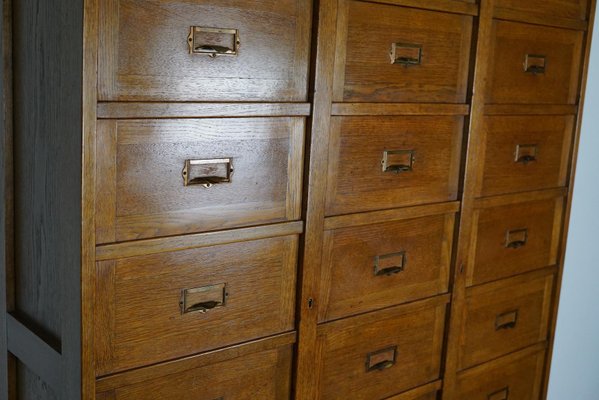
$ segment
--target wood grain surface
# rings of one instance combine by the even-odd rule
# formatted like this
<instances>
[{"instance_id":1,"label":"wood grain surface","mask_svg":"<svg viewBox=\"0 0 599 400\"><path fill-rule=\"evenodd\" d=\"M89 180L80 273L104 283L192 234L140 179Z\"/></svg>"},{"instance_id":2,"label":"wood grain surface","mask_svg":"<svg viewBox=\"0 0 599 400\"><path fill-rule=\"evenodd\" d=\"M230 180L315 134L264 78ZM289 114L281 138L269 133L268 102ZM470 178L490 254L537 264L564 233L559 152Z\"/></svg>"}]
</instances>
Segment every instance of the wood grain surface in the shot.
<instances>
[{"instance_id":1,"label":"wood grain surface","mask_svg":"<svg viewBox=\"0 0 599 400\"><path fill-rule=\"evenodd\" d=\"M422 204L455 200L457 196L463 126L463 116L433 117L429 116L411 117L377 116L379 117L333 117L329 142L327 193L326 212L328 216ZM399 172L383 171L382 162L385 151L413 151L413 167L411 171Z\"/></svg>"},{"instance_id":2,"label":"wood grain surface","mask_svg":"<svg viewBox=\"0 0 599 400\"><path fill-rule=\"evenodd\" d=\"M97 228L97 243L108 243L269 223L298 220L300 216L304 138L304 118L285 117L281 118L153 120L103 120L98 122L97 149L97 186L98 200L96 204ZM216 184L209 188L199 185L185 186L182 173L186 160L205 160L230 158L233 171L230 182Z\"/></svg>"},{"instance_id":3,"label":"wood grain surface","mask_svg":"<svg viewBox=\"0 0 599 400\"><path fill-rule=\"evenodd\" d=\"M311 0L270 0L266 1L246 0L214 1L171 0L105 0L100 2L99 99L111 101L305 101L307 97L310 35L311 29ZM213 57L189 53L187 41L191 26L238 30L240 43L238 55Z\"/></svg>"},{"instance_id":4,"label":"wood grain surface","mask_svg":"<svg viewBox=\"0 0 599 400\"><path fill-rule=\"evenodd\" d=\"M465 101L468 75L472 25L472 16L453 14L351 0L342 0L339 4L336 35L337 39L334 82L334 100L338 102L411 102L461 103ZM391 63L390 51L393 43L422 46L422 60L420 64L407 66Z\"/></svg>"},{"instance_id":5,"label":"wood grain surface","mask_svg":"<svg viewBox=\"0 0 599 400\"><path fill-rule=\"evenodd\" d=\"M95 343L97 372L99 376L172 359L287 331L294 330L295 292L298 236L275 238L108 261L99 262L97 266L96 327ZM223 304L205 312L182 312L180 301L184 290L208 287L212 285L224 285L220 298Z\"/></svg>"}]
</instances>

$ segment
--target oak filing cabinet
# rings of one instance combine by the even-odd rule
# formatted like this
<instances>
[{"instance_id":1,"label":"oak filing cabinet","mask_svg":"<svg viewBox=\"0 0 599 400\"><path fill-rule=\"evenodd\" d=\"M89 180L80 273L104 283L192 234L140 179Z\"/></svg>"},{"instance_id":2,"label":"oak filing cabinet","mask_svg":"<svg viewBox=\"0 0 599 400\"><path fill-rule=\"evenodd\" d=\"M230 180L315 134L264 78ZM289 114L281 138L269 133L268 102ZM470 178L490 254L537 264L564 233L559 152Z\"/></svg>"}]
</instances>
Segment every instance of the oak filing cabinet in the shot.
<instances>
[{"instance_id":1,"label":"oak filing cabinet","mask_svg":"<svg viewBox=\"0 0 599 400\"><path fill-rule=\"evenodd\" d=\"M330 400L533 400L545 397L564 250L595 1L579 0L127 0L3 0L3 45L2 242L0 337L0 399L69 399Z\"/></svg>"}]
</instances>

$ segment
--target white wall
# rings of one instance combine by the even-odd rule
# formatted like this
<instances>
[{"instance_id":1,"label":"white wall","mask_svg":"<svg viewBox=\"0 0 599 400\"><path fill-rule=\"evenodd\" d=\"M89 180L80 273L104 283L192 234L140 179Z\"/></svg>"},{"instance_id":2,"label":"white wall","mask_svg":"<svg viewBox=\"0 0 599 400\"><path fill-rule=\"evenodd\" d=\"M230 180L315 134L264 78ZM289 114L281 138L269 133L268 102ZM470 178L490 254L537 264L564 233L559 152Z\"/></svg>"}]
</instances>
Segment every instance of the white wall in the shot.
<instances>
[{"instance_id":1,"label":"white wall","mask_svg":"<svg viewBox=\"0 0 599 400\"><path fill-rule=\"evenodd\" d=\"M599 400L599 131L599 26L596 24L591 53L590 66L582 128L581 145L579 153L571 219L560 303L552 368L549 387L549 400Z\"/></svg>"}]
</instances>

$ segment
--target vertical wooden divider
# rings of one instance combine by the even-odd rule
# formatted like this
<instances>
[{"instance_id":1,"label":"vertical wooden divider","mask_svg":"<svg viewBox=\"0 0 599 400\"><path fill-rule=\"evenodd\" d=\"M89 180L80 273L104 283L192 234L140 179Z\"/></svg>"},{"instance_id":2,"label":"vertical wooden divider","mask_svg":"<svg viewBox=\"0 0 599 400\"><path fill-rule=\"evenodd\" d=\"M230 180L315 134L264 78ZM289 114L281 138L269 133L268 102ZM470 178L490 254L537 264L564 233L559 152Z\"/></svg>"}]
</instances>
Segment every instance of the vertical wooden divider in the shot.
<instances>
[{"instance_id":1,"label":"vertical wooden divider","mask_svg":"<svg viewBox=\"0 0 599 400\"><path fill-rule=\"evenodd\" d=\"M443 392L443 399L448 400L458 400L454 392L457 378L459 349L461 340L460 333L461 324L464 317L466 296L466 280L468 268L471 268L470 261L471 245L475 195L481 160L478 153L481 146L485 96L485 89L488 77L488 59L491 42L492 21L494 8L494 0L481 1L479 16L476 55L468 141L466 160L464 184L462 193L462 207L460 212L458 241L456 246L455 273L453 282L449 329L446 351Z\"/></svg>"},{"instance_id":2,"label":"vertical wooden divider","mask_svg":"<svg viewBox=\"0 0 599 400\"><path fill-rule=\"evenodd\" d=\"M332 106L333 76L335 49L335 39L337 12L337 0L320 0L315 7L317 14L316 58L314 72L315 77L312 121L309 137L309 174L306 184L308 189L305 191L306 205L304 212L306 223L301 259L299 306L299 333L296 377L295 382L295 400L307 400L316 398L318 388L317 353L317 342L318 278L320 274L324 229L325 202L329 132Z\"/></svg>"}]
</instances>

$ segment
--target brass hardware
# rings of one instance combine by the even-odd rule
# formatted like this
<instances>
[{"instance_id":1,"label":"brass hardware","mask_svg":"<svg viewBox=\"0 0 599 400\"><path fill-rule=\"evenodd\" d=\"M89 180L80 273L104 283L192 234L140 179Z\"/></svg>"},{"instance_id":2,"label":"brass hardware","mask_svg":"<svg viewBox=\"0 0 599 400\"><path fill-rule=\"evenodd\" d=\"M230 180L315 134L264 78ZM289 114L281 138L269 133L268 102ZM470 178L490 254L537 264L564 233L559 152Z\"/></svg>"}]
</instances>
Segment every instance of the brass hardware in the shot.
<instances>
[{"instance_id":1,"label":"brass hardware","mask_svg":"<svg viewBox=\"0 0 599 400\"><path fill-rule=\"evenodd\" d=\"M382 165L382 172L393 172L397 173L404 172L409 172L413 170L413 165L415 161L415 154L414 150L385 150L383 154Z\"/></svg>"},{"instance_id":2,"label":"brass hardware","mask_svg":"<svg viewBox=\"0 0 599 400\"><path fill-rule=\"evenodd\" d=\"M496 331L504 329L511 329L515 328L517 322L518 316L518 310L502 313L496 317L495 326Z\"/></svg>"},{"instance_id":3,"label":"brass hardware","mask_svg":"<svg viewBox=\"0 0 599 400\"><path fill-rule=\"evenodd\" d=\"M192 26L188 37L189 54L202 54L207 55L212 58L219 56L235 56L238 54L240 43L239 31L236 29L227 29Z\"/></svg>"},{"instance_id":4,"label":"brass hardware","mask_svg":"<svg viewBox=\"0 0 599 400\"><path fill-rule=\"evenodd\" d=\"M509 387L506 387L499 390L488 395L487 399L490 400L509 400Z\"/></svg>"},{"instance_id":5,"label":"brass hardware","mask_svg":"<svg viewBox=\"0 0 599 400\"><path fill-rule=\"evenodd\" d=\"M518 163L528 164L528 163L537 161L537 144L528 144L522 145L518 144L516 148L515 162Z\"/></svg>"},{"instance_id":6,"label":"brass hardware","mask_svg":"<svg viewBox=\"0 0 599 400\"><path fill-rule=\"evenodd\" d=\"M366 372L378 371L382 371L391 367L395 364L396 360L397 352L397 346L393 346L378 351L372 352L367 355L366 362Z\"/></svg>"},{"instance_id":7,"label":"brass hardware","mask_svg":"<svg viewBox=\"0 0 599 400\"><path fill-rule=\"evenodd\" d=\"M194 160L186 160L182 173L185 186L200 185L209 188L216 184L231 182L231 178L233 171L232 162L232 158L224 158L222 159Z\"/></svg>"},{"instance_id":8,"label":"brass hardware","mask_svg":"<svg viewBox=\"0 0 599 400\"><path fill-rule=\"evenodd\" d=\"M508 230L506 233L506 242L505 247L508 248L517 249L522 247L527 244L528 236L528 229L519 229L517 230Z\"/></svg>"},{"instance_id":9,"label":"brass hardware","mask_svg":"<svg viewBox=\"0 0 599 400\"><path fill-rule=\"evenodd\" d=\"M415 65L420 65L422 61L422 45L413 44L397 43L392 43L390 52L391 64L397 64L406 66Z\"/></svg>"},{"instance_id":10,"label":"brass hardware","mask_svg":"<svg viewBox=\"0 0 599 400\"><path fill-rule=\"evenodd\" d=\"M374 263L374 276L390 276L401 272L405 270L406 262L406 251L396 253L379 256L375 256Z\"/></svg>"},{"instance_id":11,"label":"brass hardware","mask_svg":"<svg viewBox=\"0 0 599 400\"><path fill-rule=\"evenodd\" d=\"M528 73L537 74L544 74L546 69L546 57L542 55L534 55L528 54L525 56L524 67L524 71Z\"/></svg>"},{"instance_id":12,"label":"brass hardware","mask_svg":"<svg viewBox=\"0 0 599 400\"><path fill-rule=\"evenodd\" d=\"M225 283L197 288L182 290L180 304L181 314L194 313L205 313L217 307L222 307L226 305L226 298L228 295Z\"/></svg>"}]
</instances>

